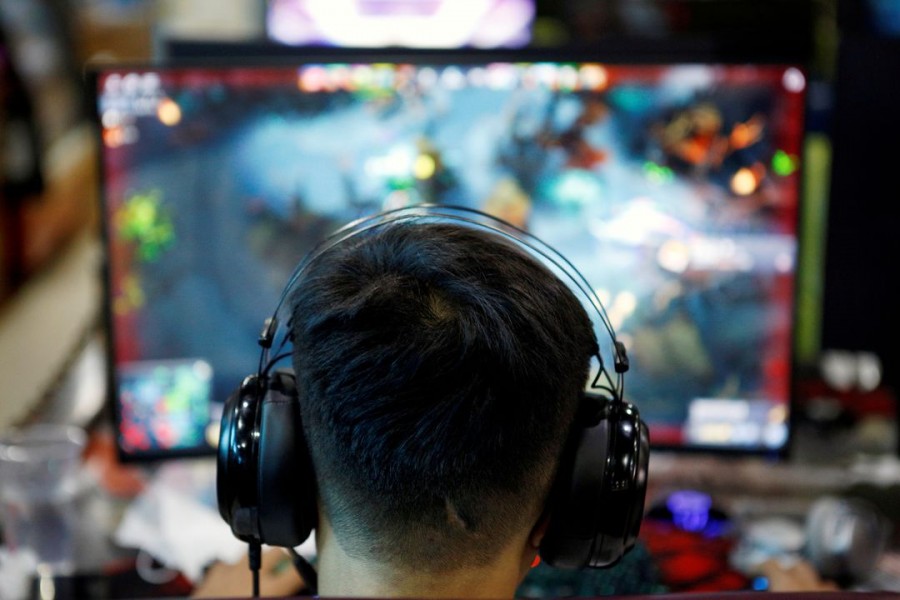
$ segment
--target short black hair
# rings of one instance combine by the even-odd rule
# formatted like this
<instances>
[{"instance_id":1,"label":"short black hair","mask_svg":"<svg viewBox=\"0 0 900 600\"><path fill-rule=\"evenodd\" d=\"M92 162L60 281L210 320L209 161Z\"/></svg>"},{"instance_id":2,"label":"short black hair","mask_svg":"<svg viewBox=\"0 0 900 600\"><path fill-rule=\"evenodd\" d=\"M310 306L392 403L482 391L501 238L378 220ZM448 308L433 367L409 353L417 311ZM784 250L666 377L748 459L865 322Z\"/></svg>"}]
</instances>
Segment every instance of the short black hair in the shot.
<instances>
[{"instance_id":1,"label":"short black hair","mask_svg":"<svg viewBox=\"0 0 900 600\"><path fill-rule=\"evenodd\" d=\"M596 344L592 323L577 297L551 271L519 247L495 234L460 225L430 222L396 222L347 240L312 261L291 297L294 357L304 428L313 459L322 503L344 552L354 556L435 571L490 560L543 506L584 386Z\"/></svg>"}]
</instances>

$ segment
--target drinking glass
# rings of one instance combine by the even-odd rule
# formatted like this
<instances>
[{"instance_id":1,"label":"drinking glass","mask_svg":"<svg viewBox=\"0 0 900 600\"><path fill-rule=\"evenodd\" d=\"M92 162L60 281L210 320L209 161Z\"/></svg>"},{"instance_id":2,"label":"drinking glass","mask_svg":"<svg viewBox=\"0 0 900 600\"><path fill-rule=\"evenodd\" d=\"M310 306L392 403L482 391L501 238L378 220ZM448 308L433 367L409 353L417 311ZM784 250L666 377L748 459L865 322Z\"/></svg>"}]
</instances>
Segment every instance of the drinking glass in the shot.
<instances>
[{"instance_id":1,"label":"drinking glass","mask_svg":"<svg viewBox=\"0 0 900 600\"><path fill-rule=\"evenodd\" d=\"M74 532L78 520L75 507L82 453L86 442L86 432L74 426L51 424L41 424L11 431L0 437L0 521L7 550L12 554L31 553L40 571L55 574L70 574L74 569Z\"/></svg>"}]
</instances>

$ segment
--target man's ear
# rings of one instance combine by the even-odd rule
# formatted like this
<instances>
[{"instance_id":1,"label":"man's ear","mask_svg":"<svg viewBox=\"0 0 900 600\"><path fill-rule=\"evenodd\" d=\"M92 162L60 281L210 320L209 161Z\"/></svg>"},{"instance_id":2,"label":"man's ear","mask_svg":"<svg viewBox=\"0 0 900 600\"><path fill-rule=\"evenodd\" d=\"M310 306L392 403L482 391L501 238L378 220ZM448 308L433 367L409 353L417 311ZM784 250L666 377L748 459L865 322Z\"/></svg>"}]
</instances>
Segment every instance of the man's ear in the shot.
<instances>
[{"instance_id":1,"label":"man's ear","mask_svg":"<svg viewBox=\"0 0 900 600\"><path fill-rule=\"evenodd\" d=\"M539 564L538 552L542 541L550 522L549 513L545 511L542 513L529 533L527 543L523 549L520 568L520 576L523 580L531 568Z\"/></svg>"},{"instance_id":2,"label":"man's ear","mask_svg":"<svg viewBox=\"0 0 900 600\"><path fill-rule=\"evenodd\" d=\"M538 549L548 529L550 521L550 512L544 511L529 534L529 544L533 549Z\"/></svg>"}]
</instances>

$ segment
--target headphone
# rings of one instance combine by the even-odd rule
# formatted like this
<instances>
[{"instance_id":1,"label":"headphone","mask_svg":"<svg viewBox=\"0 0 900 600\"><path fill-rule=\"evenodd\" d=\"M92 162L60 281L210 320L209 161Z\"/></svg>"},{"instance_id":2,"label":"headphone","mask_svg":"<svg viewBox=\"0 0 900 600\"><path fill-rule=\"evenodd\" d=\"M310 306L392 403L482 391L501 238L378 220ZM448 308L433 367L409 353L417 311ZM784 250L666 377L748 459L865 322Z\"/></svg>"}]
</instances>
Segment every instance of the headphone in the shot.
<instances>
[{"instance_id":1,"label":"headphone","mask_svg":"<svg viewBox=\"0 0 900 600\"><path fill-rule=\"evenodd\" d=\"M540 547L540 556L547 564L563 568L606 567L615 564L635 543L644 511L649 453L648 431L636 408L623 400L624 374L629 365L624 345L618 341L602 304L584 276L555 249L524 230L478 210L456 206L423 204L383 212L346 224L314 248L293 270L272 316L267 319L258 341L262 349L257 373L248 376L226 402L222 418L217 461L217 492L219 512L236 537L258 547L262 544L292 548L307 539L317 522L314 472L302 430L296 379L288 370L274 370L274 364L288 356L289 333L283 333L279 344L279 311L308 268L320 255L362 234L399 223L449 223L485 231L511 242L543 262L586 299L609 334L616 382L606 370L601 350L596 351L599 367L588 391L584 392L549 499L550 522Z\"/></svg>"}]
</instances>

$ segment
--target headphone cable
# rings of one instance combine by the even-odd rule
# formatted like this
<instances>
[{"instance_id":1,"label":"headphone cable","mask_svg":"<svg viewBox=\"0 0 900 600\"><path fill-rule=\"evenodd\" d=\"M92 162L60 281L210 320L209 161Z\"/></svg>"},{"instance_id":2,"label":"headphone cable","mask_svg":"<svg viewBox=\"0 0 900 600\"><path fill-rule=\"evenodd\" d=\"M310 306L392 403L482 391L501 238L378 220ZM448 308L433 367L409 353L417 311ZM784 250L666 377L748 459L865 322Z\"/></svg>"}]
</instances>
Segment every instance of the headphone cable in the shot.
<instances>
[{"instance_id":1,"label":"headphone cable","mask_svg":"<svg viewBox=\"0 0 900 600\"><path fill-rule=\"evenodd\" d=\"M261 558L261 543L255 540L250 542L249 543L248 555L249 563L249 567L252 573L252 598L260 598L260 580Z\"/></svg>"},{"instance_id":2,"label":"headphone cable","mask_svg":"<svg viewBox=\"0 0 900 600\"><path fill-rule=\"evenodd\" d=\"M318 595L318 583L317 574L315 570L309 562L293 548L286 548L291 557L295 568L298 573L303 580L306 588L311 596Z\"/></svg>"}]
</instances>

